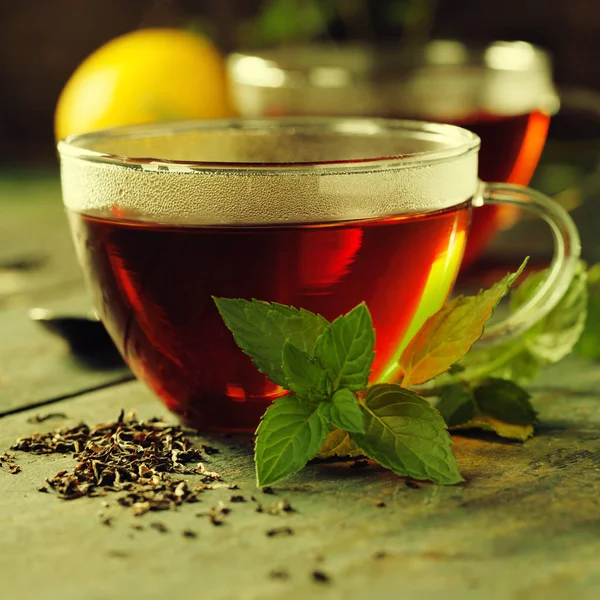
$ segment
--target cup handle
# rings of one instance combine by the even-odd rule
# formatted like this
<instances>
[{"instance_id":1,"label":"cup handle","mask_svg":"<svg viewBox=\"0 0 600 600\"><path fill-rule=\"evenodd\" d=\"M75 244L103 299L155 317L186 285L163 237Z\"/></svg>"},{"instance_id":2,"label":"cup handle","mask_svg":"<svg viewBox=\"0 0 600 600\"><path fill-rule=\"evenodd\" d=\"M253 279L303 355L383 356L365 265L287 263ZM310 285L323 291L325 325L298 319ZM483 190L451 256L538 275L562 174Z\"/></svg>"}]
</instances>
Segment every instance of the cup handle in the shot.
<instances>
[{"instance_id":1,"label":"cup handle","mask_svg":"<svg viewBox=\"0 0 600 600\"><path fill-rule=\"evenodd\" d=\"M533 213L545 220L551 230L554 240L554 254L545 278L531 298L512 314L501 321L487 327L477 343L477 347L496 345L518 336L544 318L558 303L563 298L573 279L581 252L581 246L579 234L574 222L566 211L557 203L547 196L537 191L520 185L499 183L481 183L472 203L475 208L485 205L511 205Z\"/></svg>"}]
</instances>

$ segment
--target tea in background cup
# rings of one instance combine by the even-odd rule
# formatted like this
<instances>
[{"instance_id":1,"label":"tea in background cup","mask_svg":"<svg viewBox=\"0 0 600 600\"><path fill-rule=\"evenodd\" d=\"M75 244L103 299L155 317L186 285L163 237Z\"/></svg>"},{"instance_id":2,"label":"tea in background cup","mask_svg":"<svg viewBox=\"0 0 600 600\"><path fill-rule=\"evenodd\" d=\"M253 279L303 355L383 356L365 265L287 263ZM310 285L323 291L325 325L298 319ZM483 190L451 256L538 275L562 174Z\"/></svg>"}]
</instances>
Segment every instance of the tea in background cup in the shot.
<instances>
[{"instance_id":1,"label":"tea in background cup","mask_svg":"<svg viewBox=\"0 0 600 600\"><path fill-rule=\"evenodd\" d=\"M545 142L551 115L558 109L559 101L552 82L550 59L544 51L524 42L496 42L480 47L453 40L437 40L417 48L319 45L297 47L289 46L247 54L233 54L227 62L235 106L243 117L297 115L344 116L367 116L417 119L454 124L470 129L481 138L479 176L482 180L528 185L538 162ZM499 230L510 227L518 218L519 210L509 206L486 206L475 214L463 264L471 264Z\"/></svg>"},{"instance_id":2,"label":"tea in background cup","mask_svg":"<svg viewBox=\"0 0 600 600\"><path fill-rule=\"evenodd\" d=\"M381 119L288 118L280 119L208 121L141 125L73 136L59 143L63 195L80 261L99 316L133 372L188 423L202 429L253 431L270 401L286 392L263 377L237 346L218 313L212 297L259 299L307 309L332 320L364 301L371 312L377 335L372 381L388 381L397 375L399 354L426 319L444 304L460 268L472 212L480 211L482 205L499 203L531 209L546 218L556 238L556 252L549 276L534 298L507 321L486 332L488 341L516 334L544 315L560 300L571 280L579 250L578 235L569 216L545 196L519 186L481 184L477 178L479 138L467 130L449 125Z\"/></svg>"}]
</instances>

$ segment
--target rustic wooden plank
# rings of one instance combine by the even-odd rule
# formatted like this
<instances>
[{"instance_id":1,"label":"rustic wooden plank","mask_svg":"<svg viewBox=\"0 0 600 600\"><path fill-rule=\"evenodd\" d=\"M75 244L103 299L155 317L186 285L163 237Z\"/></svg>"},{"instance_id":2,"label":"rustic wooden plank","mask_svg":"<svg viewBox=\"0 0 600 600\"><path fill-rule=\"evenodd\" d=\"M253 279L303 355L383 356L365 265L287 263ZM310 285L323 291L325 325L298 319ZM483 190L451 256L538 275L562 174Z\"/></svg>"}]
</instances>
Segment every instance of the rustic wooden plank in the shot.
<instances>
[{"instance_id":1,"label":"rustic wooden plank","mask_svg":"<svg viewBox=\"0 0 600 600\"><path fill-rule=\"evenodd\" d=\"M63 295L67 289L82 289L82 277L75 256L61 198L58 169L51 171L0 172L0 309L14 307L30 306L47 298Z\"/></svg>"},{"instance_id":2,"label":"rustic wooden plank","mask_svg":"<svg viewBox=\"0 0 600 600\"><path fill-rule=\"evenodd\" d=\"M29 318L27 309L0 310L0 405L0 416L27 406L33 406L53 399L76 394L124 380L131 377L128 367L106 365L94 366L84 362L71 354L65 342L47 332ZM84 313L90 302L85 292L68 295L61 301L54 301L47 304L50 308L76 314Z\"/></svg>"},{"instance_id":3,"label":"rustic wooden plank","mask_svg":"<svg viewBox=\"0 0 600 600\"><path fill-rule=\"evenodd\" d=\"M66 502L35 491L47 476L75 464L69 457L17 455L22 472L14 476L0 468L0 563L3 597L37 598L42 589L61 599L148 598L274 599L279 598L434 598L547 599L562 598L597 598L600 593L600 468L600 368L574 357L545 374L534 400L543 424L537 437L523 444L502 443L488 437L478 439L456 437L455 447L467 484L451 487L424 485L412 490L404 481L374 466L358 469L340 463L312 465L276 489L278 496L267 496L254 488L250 441L222 438L215 440L222 453L210 457L209 467L240 486L240 493L269 504L285 496L297 510L294 514L274 516L256 513L252 502L234 504L225 524L216 528L194 513L211 507L220 499L228 503L229 490L206 491L199 504L186 506L176 512L134 517L109 497L110 507L103 511L114 518L110 528L100 523L101 498ZM138 382L73 398L52 407L67 412L70 424L85 420L91 424L114 419L121 408L135 408L141 417L166 415L165 410ZM33 411L0 419L0 450L8 448L16 437L61 424L57 421L34 425L25 422ZM289 537L267 537L267 529L288 525L295 533ZM317 568L332 577L329 583L314 582L310 574ZM289 580L275 580L268 575L274 569L287 569ZM165 524L170 532L162 534L147 526L156 520ZM198 538L188 540L180 534L185 527L197 532ZM142 532L130 528L133 521L144 525Z\"/></svg>"},{"instance_id":4,"label":"rustic wooden plank","mask_svg":"<svg viewBox=\"0 0 600 600\"><path fill-rule=\"evenodd\" d=\"M0 172L0 415L60 397L75 394L119 381L129 376L127 368L91 368L72 356L64 344L44 331L28 318L28 309L38 306L76 313L84 313L90 309L90 302L83 288L81 272L77 263L61 199L57 168L53 171Z\"/></svg>"}]
</instances>

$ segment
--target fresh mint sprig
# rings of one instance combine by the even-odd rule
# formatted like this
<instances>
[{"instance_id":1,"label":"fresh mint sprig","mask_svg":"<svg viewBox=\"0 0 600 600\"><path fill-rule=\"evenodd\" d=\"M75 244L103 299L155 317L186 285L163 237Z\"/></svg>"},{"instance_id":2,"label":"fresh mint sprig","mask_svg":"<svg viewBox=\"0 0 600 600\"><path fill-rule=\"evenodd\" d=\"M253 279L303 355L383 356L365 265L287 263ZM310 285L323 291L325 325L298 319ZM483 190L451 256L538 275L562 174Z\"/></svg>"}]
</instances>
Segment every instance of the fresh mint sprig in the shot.
<instances>
[{"instance_id":1,"label":"fresh mint sprig","mask_svg":"<svg viewBox=\"0 0 600 600\"><path fill-rule=\"evenodd\" d=\"M361 401L356 393L366 390L374 356L375 336L370 313L364 302L329 324L319 315L263 302L215 298L217 308L237 342L260 370L291 393L278 399L268 408L256 432L255 457L258 486L270 485L299 470L323 448L329 433L345 432L360 451L399 475L431 480L442 485L462 481L451 447L452 443L443 419L427 401L395 384L383 384L370 387Z\"/></svg>"},{"instance_id":2,"label":"fresh mint sprig","mask_svg":"<svg viewBox=\"0 0 600 600\"><path fill-rule=\"evenodd\" d=\"M520 380L537 371L540 365L555 362L571 350L581 332L586 302L585 268L582 264L566 296L551 314L519 339L489 350L469 350L480 336L495 307L521 273L525 265L476 296L454 298L427 321L407 346L400 359L402 376L398 383L368 385L375 345L375 333L368 307L363 303L330 323L323 317L302 309L256 300L214 298L218 310L237 343L265 376L291 393L275 400L265 413L256 432L255 457L258 486L271 485L302 469L311 458L366 455L397 474L440 484L454 484L463 480L453 453L448 429L483 428L505 437L524 440L532 435L536 416L527 392L509 377ZM510 299L513 309L530 296L543 275L536 274L522 283ZM433 384L439 399L436 408L413 388L425 384Z\"/></svg>"}]
</instances>

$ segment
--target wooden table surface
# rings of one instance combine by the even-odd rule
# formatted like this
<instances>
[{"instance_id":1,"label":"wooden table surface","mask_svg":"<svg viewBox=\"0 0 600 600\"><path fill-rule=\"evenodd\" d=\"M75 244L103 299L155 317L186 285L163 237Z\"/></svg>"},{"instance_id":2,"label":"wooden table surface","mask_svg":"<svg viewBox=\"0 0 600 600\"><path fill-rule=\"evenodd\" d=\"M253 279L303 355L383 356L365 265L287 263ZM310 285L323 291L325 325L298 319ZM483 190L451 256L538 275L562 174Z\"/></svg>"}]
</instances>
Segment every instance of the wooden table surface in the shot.
<instances>
[{"instance_id":1,"label":"wooden table surface","mask_svg":"<svg viewBox=\"0 0 600 600\"><path fill-rule=\"evenodd\" d=\"M276 497L255 489L250 440L243 438L206 438L220 449L208 465L240 488L238 493L268 504L286 498L296 510L278 515L255 512L255 502L230 503L231 490L219 489L204 493L199 504L186 505L178 510L135 517L109 497L65 501L37 491L47 477L74 466L73 458L60 455L38 456L16 452L21 472L15 475L0 467L0 599L11 599L202 598L241 600L292 598L443 598L539 599L600 597L600 367L574 356L545 372L532 390L542 424L536 437L523 444L504 443L490 437L455 437L455 448L466 483L452 488L425 484L415 487L375 466L357 469L346 463L316 463L276 488ZM36 306L75 311L88 307L64 218L56 173L0 174L0 454L24 435L84 421L93 424L115 419L121 409L136 411L140 417L169 416L158 400L122 368L91 369L74 359L65 346L30 321L27 310ZM221 501L233 508L223 525L217 527L197 514ZM33 415L61 412L67 416L32 425ZM294 535L269 537L267 530L289 525ZM329 576L328 583L313 580L315 569ZM148 524L161 521L169 531L161 533ZM284 570L289 578L274 578L272 572ZM195 531L197 538L183 537L184 529ZM133 522L143 524L143 530L132 529ZM111 526L101 523L109 515Z\"/></svg>"}]
</instances>

